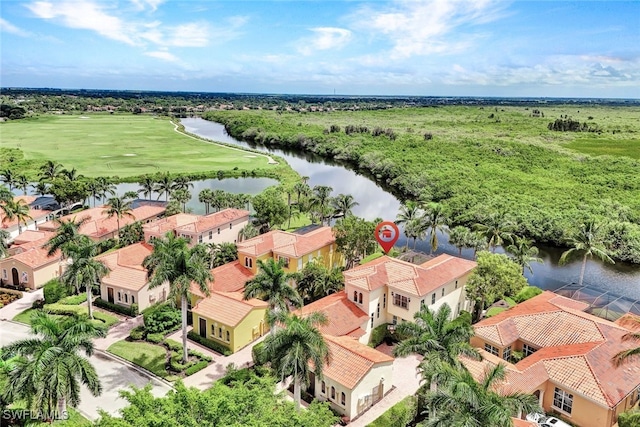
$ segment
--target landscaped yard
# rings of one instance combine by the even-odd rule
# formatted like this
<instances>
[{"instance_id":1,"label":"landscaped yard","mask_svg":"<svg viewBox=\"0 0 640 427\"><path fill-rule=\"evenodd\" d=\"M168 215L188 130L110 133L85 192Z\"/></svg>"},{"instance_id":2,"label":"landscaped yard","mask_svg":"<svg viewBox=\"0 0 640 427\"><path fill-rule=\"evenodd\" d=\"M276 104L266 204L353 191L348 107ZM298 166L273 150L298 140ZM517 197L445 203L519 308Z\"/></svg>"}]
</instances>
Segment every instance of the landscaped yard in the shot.
<instances>
[{"instance_id":1,"label":"landscaped yard","mask_svg":"<svg viewBox=\"0 0 640 427\"><path fill-rule=\"evenodd\" d=\"M44 310L57 315L63 315L66 313L74 312L80 315L87 314L87 306L55 304L49 304L44 306ZM93 314L94 316L94 323L98 326L103 326L108 328L119 322L118 318L112 315L94 310ZM38 309L27 309L14 317L13 320L20 323L29 324L31 323L31 314Z\"/></svg>"},{"instance_id":2,"label":"landscaped yard","mask_svg":"<svg viewBox=\"0 0 640 427\"><path fill-rule=\"evenodd\" d=\"M123 340L115 343L110 346L107 351L123 358L146 369L151 372L161 377L165 377L169 375L166 369L166 350L163 346L142 342L131 342Z\"/></svg>"}]
</instances>

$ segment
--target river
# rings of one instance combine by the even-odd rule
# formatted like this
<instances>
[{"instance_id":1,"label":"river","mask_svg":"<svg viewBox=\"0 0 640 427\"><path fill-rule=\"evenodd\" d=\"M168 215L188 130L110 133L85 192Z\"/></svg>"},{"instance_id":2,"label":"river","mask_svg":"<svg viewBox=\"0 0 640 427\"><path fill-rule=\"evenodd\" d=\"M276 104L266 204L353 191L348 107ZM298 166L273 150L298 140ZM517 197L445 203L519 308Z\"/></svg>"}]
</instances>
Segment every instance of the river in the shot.
<instances>
[{"instance_id":1,"label":"river","mask_svg":"<svg viewBox=\"0 0 640 427\"><path fill-rule=\"evenodd\" d=\"M309 185L327 185L333 187L333 196L341 193L352 194L359 204L353 210L355 215L371 220L379 217L388 220L394 220L400 205L399 200L374 181L343 164L322 158L310 153L272 148L240 141L228 135L222 125L199 118L186 118L181 121L187 132L212 140L253 148L282 157L301 175L309 177ZM608 293L604 300L611 301L620 296L633 300L640 300L640 266L627 263L605 264L597 260L589 260L586 270L584 283L595 289ZM563 249L555 247L539 246L542 263L532 263L533 274L527 271L525 275L530 283L543 289L556 290L572 282L578 282L581 260L576 260L562 266L557 265ZM447 235L439 235L439 245L436 254L444 253L458 255L458 249L448 244ZM417 250L429 253L430 245L425 241L418 241ZM461 255L466 258L473 258L472 250L465 250ZM407 244L403 235L396 245L401 246ZM640 301L635 306L640 314Z\"/></svg>"}]
</instances>

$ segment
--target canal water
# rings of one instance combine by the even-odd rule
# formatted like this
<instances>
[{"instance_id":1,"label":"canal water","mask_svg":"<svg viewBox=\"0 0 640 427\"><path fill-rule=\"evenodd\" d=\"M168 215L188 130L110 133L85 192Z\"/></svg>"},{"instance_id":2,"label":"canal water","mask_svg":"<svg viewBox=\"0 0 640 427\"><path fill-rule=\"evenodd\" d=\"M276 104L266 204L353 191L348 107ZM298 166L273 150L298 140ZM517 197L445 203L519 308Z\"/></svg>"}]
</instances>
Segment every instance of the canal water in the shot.
<instances>
[{"instance_id":1,"label":"canal water","mask_svg":"<svg viewBox=\"0 0 640 427\"><path fill-rule=\"evenodd\" d=\"M309 186L326 185L333 187L333 196L341 193L353 195L359 205L354 208L354 214L370 220L381 218L394 221L400 205L399 200L388 191L373 180L351 169L345 164L325 159L311 153L262 146L238 140L228 135L222 125L199 118L186 118L181 121L187 132L212 140L243 146L274 154L283 158L301 175L309 177ZM632 300L640 300L640 266L625 263L605 264L597 260L589 260L586 270L584 284L609 294L609 299L620 296ZM526 276L530 284L549 290L556 290L572 282L577 282L579 277L581 261L577 260L559 267L558 263L563 248L539 246L542 263L532 264L533 274L527 271ZM439 245L436 254L444 253L458 255L458 249L449 244L446 235L439 235ZM430 244L425 241L419 241L416 248L426 253L430 253ZM470 250L463 250L462 257L472 258L474 253ZM407 244L403 235L396 245L401 246Z\"/></svg>"}]
</instances>

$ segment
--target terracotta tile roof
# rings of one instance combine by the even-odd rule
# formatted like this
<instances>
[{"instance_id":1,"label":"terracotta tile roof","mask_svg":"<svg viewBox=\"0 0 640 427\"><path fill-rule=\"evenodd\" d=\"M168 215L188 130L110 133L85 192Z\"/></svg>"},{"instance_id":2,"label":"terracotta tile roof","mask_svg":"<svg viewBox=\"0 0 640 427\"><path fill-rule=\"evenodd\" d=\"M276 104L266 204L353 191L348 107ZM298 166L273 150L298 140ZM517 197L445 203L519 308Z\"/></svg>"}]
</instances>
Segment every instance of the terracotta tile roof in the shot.
<instances>
[{"instance_id":1,"label":"terracotta tile roof","mask_svg":"<svg viewBox=\"0 0 640 427\"><path fill-rule=\"evenodd\" d=\"M513 424L514 427L538 427L538 424L530 421L524 420L517 418L512 418Z\"/></svg>"},{"instance_id":2,"label":"terracotta tile roof","mask_svg":"<svg viewBox=\"0 0 640 427\"><path fill-rule=\"evenodd\" d=\"M23 245L27 243L36 242L42 240L46 242L52 237L55 233L47 231L37 230L26 230L14 239L12 247Z\"/></svg>"},{"instance_id":3,"label":"terracotta tile roof","mask_svg":"<svg viewBox=\"0 0 640 427\"><path fill-rule=\"evenodd\" d=\"M146 233L150 233L158 235L165 235L168 231L173 231L177 228L190 224L192 224L198 220L198 215L195 215L183 213L179 213L165 218L159 219L143 225L143 231Z\"/></svg>"},{"instance_id":4,"label":"terracotta tile roof","mask_svg":"<svg viewBox=\"0 0 640 427\"><path fill-rule=\"evenodd\" d=\"M41 247L41 245L36 245L38 246L30 247L17 253L6 259L12 259L23 263L35 269L39 267L59 261L60 257L60 252L58 251L51 256L47 256L48 250Z\"/></svg>"},{"instance_id":5,"label":"terracotta tile roof","mask_svg":"<svg viewBox=\"0 0 640 427\"><path fill-rule=\"evenodd\" d=\"M302 317L316 311L323 312L327 317L329 324L318 327L323 334L328 334L334 336L340 336L347 335L358 338L367 332L361 327L369 320L369 316L354 303L350 300L344 291L332 294L303 307L295 311L296 314Z\"/></svg>"},{"instance_id":6,"label":"terracotta tile roof","mask_svg":"<svg viewBox=\"0 0 640 427\"><path fill-rule=\"evenodd\" d=\"M297 258L321 249L335 242L335 238L331 227L321 227L308 233L301 235L283 231L275 230L237 244L239 252L247 255L258 256L271 252L280 255L290 257Z\"/></svg>"},{"instance_id":7,"label":"terracotta tile roof","mask_svg":"<svg viewBox=\"0 0 640 427\"><path fill-rule=\"evenodd\" d=\"M118 287L137 291L141 289L148 283L147 272L142 266L143 260L152 253L152 246L146 243L137 243L96 257L96 259L103 261L111 271L102 279L103 283Z\"/></svg>"},{"instance_id":8,"label":"terracotta tile roof","mask_svg":"<svg viewBox=\"0 0 640 427\"><path fill-rule=\"evenodd\" d=\"M386 256L377 259L344 272L345 283L354 286L368 290L374 290L386 285L401 292L418 296L423 296L452 281L472 271L477 266L475 262L448 255L441 255L421 265L417 265Z\"/></svg>"},{"instance_id":9,"label":"terracotta tile roof","mask_svg":"<svg viewBox=\"0 0 640 427\"><path fill-rule=\"evenodd\" d=\"M106 206L100 206L62 217L61 221L78 220L84 218L88 218L87 222L80 228L80 232L92 238L97 239L101 238L108 234L113 233L117 231L117 219L115 216L110 218L104 213ZM159 216L166 210L165 207L152 204L142 204L138 207L131 210L132 217L126 216L120 219L120 228L137 221L144 221ZM53 221L49 221L39 225L39 229L54 231L59 226Z\"/></svg>"},{"instance_id":10,"label":"terracotta tile roof","mask_svg":"<svg viewBox=\"0 0 640 427\"><path fill-rule=\"evenodd\" d=\"M176 230L191 233L200 233L212 230L218 227L232 222L245 217L248 221L249 211L229 208L206 216L198 216L196 221L176 227Z\"/></svg>"},{"instance_id":11,"label":"terracotta tile roof","mask_svg":"<svg viewBox=\"0 0 640 427\"><path fill-rule=\"evenodd\" d=\"M329 363L323 367L323 375L343 385L351 390L358 384L375 365L379 364L392 363L394 358L367 346L350 337L337 337L329 335L323 335L329 348Z\"/></svg>"},{"instance_id":12,"label":"terracotta tile roof","mask_svg":"<svg viewBox=\"0 0 640 427\"><path fill-rule=\"evenodd\" d=\"M31 219L27 219L27 223L30 224L34 222L32 221L44 219L48 215L52 212L47 210L29 208L28 215ZM18 225L18 221L15 217L14 219L8 220L1 222L1 227L4 229L15 228L16 230ZM24 229L24 222L21 222L21 225ZM3 219L5 218L3 214Z\"/></svg>"},{"instance_id":13,"label":"terracotta tile roof","mask_svg":"<svg viewBox=\"0 0 640 427\"><path fill-rule=\"evenodd\" d=\"M242 292L247 281L251 280L254 276L250 270L240 265L240 261L235 261L210 270L215 280L209 286L210 291L225 292ZM198 285L192 283L190 290L191 293L200 297L204 297L204 294L200 290Z\"/></svg>"},{"instance_id":14,"label":"terracotta tile roof","mask_svg":"<svg viewBox=\"0 0 640 427\"><path fill-rule=\"evenodd\" d=\"M581 305L572 304L565 298L548 291L491 318L483 320L474 326L476 337L504 346L519 340L541 348L515 365L509 365L509 372L506 385L523 392L529 392L548 379L570 391L583 395L610 408L614 407L627 396L640 386L640 363L629 363L617 368L610 361L617 352L634 347L632 343L623 341L623 337L629 330L613 323L580 311ZM482 351L487 361L479 363L498 363L500 359ZM465 365L473 365L479 362L465 361ZM479 370L475 367L474 376ZM514 340L514 330L517 334Z\"/></svg>"},{"instance_id":15,"label":"terracotta tile roof","mask_svg":"<svg viewBox=\"0 0 640 427\"><path fill-rule=\"evenodd\" d=\"M233 327L237 326L253 309L257 308L268 309L268 303L256 299L244 301L241 293L232 293L212 292L210 296L200 300L191 310L199 315L224 324Z\"/></svg>"}]
</instances>

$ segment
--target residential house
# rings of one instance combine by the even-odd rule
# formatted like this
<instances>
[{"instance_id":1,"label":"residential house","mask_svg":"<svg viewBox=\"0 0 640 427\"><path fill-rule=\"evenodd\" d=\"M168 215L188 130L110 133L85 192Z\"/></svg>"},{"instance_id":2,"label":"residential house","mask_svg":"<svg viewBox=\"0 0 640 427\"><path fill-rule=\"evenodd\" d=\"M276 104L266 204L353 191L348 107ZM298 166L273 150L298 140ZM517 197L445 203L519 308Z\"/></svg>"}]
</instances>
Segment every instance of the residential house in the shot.
<instances>
[{"instance_id":1,"label":"residential house","mask_svg":"<svg viewBox=\"0 0 640 427\"><path fill-rule=\"evenodd\" d=\"M137 304L140 311L156 303L166 301L169 291L168 282L150 290L146 269L142 266L144 259L152 253L153 248L148 243L137 243L97 256L96 260L102 261L111 271L102 279L100 285L101 299L116 304L129 307L133 304Z\"/></svg>"},{"instance_id":2,"label":"residential house","mask_svg":"<svg viewBox=\"0 0 640 427\"><path fill-rule=\"evenodd\" d=\"M464 288L467 281L477 264L472 261L444 254L418 265L385 256L344 272L346 297L350 299L359 309L368 314L368 321L365 327L365 333L359 337L360 343L367 344L372 330L378 326L390 323L395 324L404 321L413 321L414 314L424 306L436 311L445 302L452 308L452 316L456 317L461 310L470 310L470 303L466 298Z\"/></svg>"},{"instance_id":3,"label":"residential house","mask_svg":"<svg viewBox=\"0 0 640 427\"><path fill-rule=\"evenodd\" d=\"M239 264L238 260L210 270L214 278L209 287L209 296L205 295L194 283L191 287L191 301L194 331L201 336L212 340L226 347L235 352L248 345L268 332L269 327L266 321L266 317L268 310L268 303L258 299L243 300L243 292L246 282L254 277L253 272Z\"/></svg>"},{"instance_id":4,"label":"residential house","mask_svg":"<svg viewBox=\"0 0 640 427\"><path fill-rule=\"evenodd\" d=\"M87 219L80 229L80 233L86 235L96 242L105 240L116 237L118 230L118 220L115 216L109 217L105 212L108 206L100 206L64 216L59 220L64 221L79 220L85 218ZM120 228L132 223L137 222L147 223L156 220L164 214L166 203L147 200L134 200L132 204L131 216L123 216L119 221ZM58 223L54 221L48 221L37 226L39 230L50 231L55 231L58 227Z\"/></svg>"},{"instance_id":5,"label":"residential house","mask_svg":"<svg viewBox=\"0 0 640 427\"><path fill-rule=\"evenodd\" d=\"M48 250L43 247L55 233L49 232L29 230L17 236L9 250L9 257L0 260L0 269L2 273L1 281L3 285L8 285L18 288L23 287L35 290L41 287L50 280L60 276L64 266L61 262L61 255L59 251L51 256L48 255Z\"/></svg>"},{"instance_id":6,"label":"residential house","mask_svg":"<svg viewBox=\"0 0 640 427\"><path fill-rule=\"evenodd\" d=\"M143 227L145 241L149 242L151 238L163 238L168 232L172 232L177 236L186 238L192 246L198 243L213 243L218 244L226 242L231 243L236 243L238 239L238 233L249 221L249 211L236 209L225 209L220 211L204 216L181 213L146 224Z\"/></svg>"},{"instance_id":7,"label":"residential house","mask_svg":"<svg viewBox=\"0 0 640 427\"><path fill-rule=\"evenodd\" d=\"M324 338L329 349L330 361L323 366L323 379L317 378L313 374L309 391L317 400L329 402L331 407L337 412L352 420L356 418L380 400L387 393L391 390L394 358L361 343L349 336L338 337L324 334Z\"/></svg>"},{"instance_id":8,"label":"residential house","mask_svg":"<svg viewBox=\"0 0 640 427\"><path fill-rule=\"evenodd\" d=\"M53 218L53 211L41 208L36 202L39 197L26 195L24 196L17 196L13 199L17 201L22 199L29 207L28 216L31 218L24 222L18 223L17 219L8 219L3 216L1 224L2 228L9 233L9 241L11 241L17 237L23 232L27 230L33 230L37 229L39 224L45 223Z\"/></svg>"},{"instance_id":9,"label":"residential house","mask_svg":"<svg viewBox=\"0 0 640 427\"><path fill-rule=\"evenodd\" d=\"M616 324L584 312L589 305L546 291L540 295L474 325L475 335L470 342L483 354L484 361L462 360L476 378L481 377L486 368L501 363L506 365L507 376L500 389L506 392L531 393L538 397L541 406L547 412L558 413L575 425L580 427L611 426L616 424L618 414L638 406L640 387L640 363L628 363L616 368L611 361L612 357L619 352L633 347L633 343L622 339L628 330Z\"/></svg>"},{"instance_id":10,"label":"residential house","mask_svg":"<svg viewBox=\"0 0 640 427\"><path fill-rule=\"evenodd\" d=\"M337 292L321 299L306 305L293 313L303 317L315 312L320 312L324 313L328 321L327 325L320 325L319 330L324 334L335 336L348 336L357 340L366 334L367 325L369 321L369 315L360 308L357 304L350 300L345 292Z\"/></svg>"},{"instance_id":11,"label":"residential house","mask_svg":"<svg viewBox=\"0 0 640 427\"><path fill-rule=\"evenodd\" d=\"M314 260L321 260L325 266L330 267L342 265L343 261L342 257L336 249L335 237L331 227L313 225L291 232L274 230L256 237L238 243L238 256L241 264L256 274L258 269L257 261L272 258L276 260L284 259L284 270L289 273L296 272L302 270L305 264Z\"/></svg>"}]
</instances>

